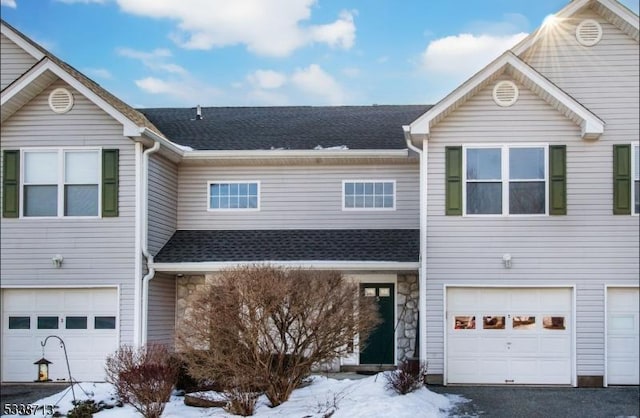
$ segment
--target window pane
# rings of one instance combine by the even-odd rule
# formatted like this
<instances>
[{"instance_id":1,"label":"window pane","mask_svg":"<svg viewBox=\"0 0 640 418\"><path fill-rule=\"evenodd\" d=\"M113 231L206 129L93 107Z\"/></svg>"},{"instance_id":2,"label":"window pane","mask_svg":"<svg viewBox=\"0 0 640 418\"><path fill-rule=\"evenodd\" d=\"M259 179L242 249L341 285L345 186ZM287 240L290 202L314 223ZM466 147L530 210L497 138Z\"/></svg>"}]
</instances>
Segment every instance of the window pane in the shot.
<instances>
[{"instance_id":1,"label":"window pane","mask_svg":"<svg viewBox=\"0 0 640 418\"><path fill-rule=\"evenodd\" d=\"M384 197L384 208L392 208L394 207L393 196L391 195Z\"/></svg>"},{"instance_id":2,"label":"window pane","mask_svg":"<svg viewBox=\"0 0 640 418\"><path fill-rule=\"evenodd\" d=\"M30 317L28 316L17 316L19 317L10 316L9 319L9 329L30 329Z\"/></svg>"},{"instance_id":3,"label":"window pane","mask_svg":"<svg viewBox=\"0 0 640 418\"><path fill-rule=\"evenodd\" d=\"M248 193L248 184L244 183L238 185L238 194L246 196Z\"/></svg>"},{"instance_id":4,"label":"window pane","mask_svg":"<svg viewBox=\"0 0 640 418\"><path fill-rule=\"evenodd\" d=\"M58 317L56 316L39 316L37 319L37 328L40 329L58 329Z\"/></svg>"},{"instance_id":5,"label":"window pane","mask_svg":"<svg viewBox=\"0 0 640 418\"><path fill-rule=\"evenodd\" d=\"M54 186L24 186L24 216L57 216L57 204L58 195L57 186L53 185Z\"/></svg>"},{"instance_id":6,"label":"window pane","mask_svg":"<svg viewBox=\"0 0 640 418\"><path fill-rule=\"evenodd\" d=\"M256 183L249 183L249 194L255 196L257 196L258 192L258 184Z\"/></svg>"},{"instance_id":7,"label":"window pane","mask_svg":"<svg viewBox=\"0 0 640 418\"><path fill-rule=\"evenodd\" d=\"M565 328L565 319L564 317L546 316L544 317L543 318L543 328L547 329L556 330L564 330Z\"/></svg>"},{"instance_id":8,"label":"window pane","mask_svg":"<svg viewBox=\"0 0 640 418\"><path fill-rule=\"evenodd\" d=\"M250 196L249 199L249 205L248 207L252 209L257 209L258 207L258 198L255 196Z\"/></svg>"},{"instance_id":9,"label":"window pane","mask_svg":"<svg viewBox=\"0 0 640 418\"><path fill-rule=\"evenodd\" d=\"M455 329L474 329L476 328L475 323L475 316L455 316L454 330Z\"/></svg>"},{"instance_id":10,"label":"window pane","mask_svg":"<svg viewBox=\"0 0 640 418\"><path fill-rule=\"evenodd\" d=\"M224 194L220 199L220 207L221 209L225 209L229 208L229 200L228 195Z\"/></svg>"},{"instance_id":11,"label":"window pane","mask_svg":"<svg viewBox=\"0 0 640 418\"><path fill-rule=\"evenodd\" d=\"M96 316L94 319L94 329L115 329L116 320L115 316Z\"/></svg>"},{"instance_id":12,"label":"window pane","mask_svg":"<svg viewBox=\"0 0 640 418\"><path fill-rule=\"evenodd\" d=\"M232 208L236 209L238 208L239 200L237 195L231 195L229 199L229 207Z\"/></svg>"},{"instance_id":13,"label":"window pane","mask_svg":"<svg viewBox=\"0 0 640 418\"><path fill-rule=\"evenodd\" d=\"M246 195L242 196L242 194L239 198L239 201L238 206L241 208L248 208L249 206L248 199Z\"/></svg>"},{"instance_id":14,"label":"window pane","mask_svg":"<svg viewBox=\"0 0 640 418\"><path fill-rule=\"evenodd\" d=\"M501 149L467 149L467 179L476 180L492 180L501 179Z\"/></svg>"},{"instance_id":15,"label":"window pane","mask_svg":"<svg viewBox=\"0 0 640 418\"><path fill-rule=\"evenodd\" d=\"M212 209L216 209L220 208L220 198L218 197L212 197L211 200L210 206Z\"/></svg>"},{"instance_id":16,"label":"window pane","mask_svg":"<svg viewBox=\"0 0 640 418\"><path fill-rule=\"evenodd\" d=\"M374 187L373 183L364 183L365 188L364 189L365 194L373 194L373 191Z\"/></svg>"},{"instance_id":17,"label":"window pane","mask_svg":"<svg viewBox=\"0 0 640 418\"><path fill-rule=\"evenodd\" d=\"M365 208L373 208L373 196L371 195L365 195Z\"/></svg>"},{"instance_id":18,"label":"window pane","mask_svg":"<svg viewBox=\"0 0 640 418\"><path fill-rule=\"evenodd\" d=\"M229 194L232 195L238 195L238 184L230 184L229 190Z\"/></svg>"},{"instance_id":19,"label":"window pane","mask_svg":"<svg viewBox=\"0 0 640 418\"><path fill-rule=\"evenodd\" d=\"M512 325L513 329L521 329L525 330L530 329L535 329L535 316L514 316L513 318Z\"/></svg>"},{"instance_id":20,"label":"window pane","mask_svg":"<svg viewBox=\"0 0 640 418\"><path fill-rule=\"evenodd\" d=\"M483 319L483 329L505 329L505 317L503 316L484 316Z\"/></svg>"},{"instance_id":21,"label":"window pane","mask_svg":"<svg viewBox=\"0 0 640 418\"><path fill-rule=\"evenodd\" d=\"M353 208L355 203L355 200L353 196L345 196L345 207L348 208Z\"/></svg>"},{"instance_id":22,"label":"window pane","mask_svg":"<svg viewBox=\"0 0 640 418\"><path fill-rule=\"evenodd\" d=\"M386 182L388 183L384 183L384 193L387 194L393 194L394 192L394 183L390 182Z\"/></svg>"},{"instance_id":23,"label":"window pane","mask_svg":"<svg viewBox=\"0 0 640 418\"><path fill-rule=\"evenodd\" d=\"M545 182L513 182L509 184L509 214L544 214L546 205L545 200Z\"/></svg>"},{"instance_id":24,"label":"window pane","mask_svg":"<svg viewBox=\"0 0 640 418\"><path fill-rule=\"evenodd\" d=\"M356 183L355 186L355 193L358 194L363 194L364 192L364 184L362 183Z\"/></svg>"},{"instance_id":25,"label":"window pane","mask_svg":"<svg viewBox=\"0 0 640 418\"><path fill-rule=\"evenodd\" d=\"M229 185L227 184L220 184L220 192L221 196L225 196L229 194Z\"/></svg>"},{"instance_id":26,"label":"window pane","mask_svg":"<svg viewBox=\"0 0 640 418\"><path fill-rule=\"evenodd\" d=\"M217 184L211 184L210 186L211 194L212 198L214 196L219 196L220 194L220 186Z\"/></svg>"},{"instance_id":27,"label":"window pane","mask_svg":"<svg viewBox=\"0 0 640 418\"><path fill-rule=\"evenodd\" d=\"M364 206L364 197L362 196L356 196L355 199L355 207L358 208L363 208Z\"/></svg>"},{"instance_id":28,"label":"window pane","mask_svg":"<svg viewBox=\"0 0 640 418\"><path fill-rule=\"evenodd\" d=\"M635 145L634 150L634 179L636 180L640 180L640 147Z\"/></svg>"},{"instance_id":29,"label":"window pane","mask_svg":"<svg viewBox=\"0 0 640 418\"><path fill-rule=\"evenodd\" d=\"M383 194L384 184L382 183L375 183L374 188L375 195L376 194Z\"/></svg>"},{"instance_id":30,"label":"window pane","mask_svg":"<svg viewBox=\"0 0 640 418\"><path fill-rule=\"evenodd\" d=\"M353 195L355 191L355 188L354 183L345 183L345 195Z\"/></svg>"},{"instance_id":31,"label":"window pane","mask_svg":"<svg viewBox=\"0 0 640 418\"><path fill-rule=\"evenodd\" d=\"M56 184L58 181L58 153L55 151L37 151L39 152L30 151L24 153L24 158L25 168L24 172L25 176L24 181L26 183L45 184Z\"/></svg>"},{"instance_id":32,"label":"window pane","mask_svg":"<svg viewBox=\"0 0 640 418\"><path fill-rule=\"evenodd\" d=\"M98 170L99 166L99 156L97 151L67 151L65 154L65 183L82 184L98 184L99 182Z\"/></svg>"},{"instance_id":33,"label":"window pane","mask_svg":"<svg viewBox=\"0 0 640 418\"><path fill-rule=\"evenodd\" d=\"M87 329L87 317L85 316L74 316L70 317L66 317L65 324L66 322L66 329Z\"/></svg>"},{"instance_id":34,"label":"window pane","mask_svg":"<svg viewBox=\"0 0 640 418\"><path fill-rule=\"evenodd\" d=\"M510 148L509 153L509 163L510 179L544 179L544 148Z\"/></svg>"},{"instance_id":35,"label":"window pane","mask_svg":"<svg viewBox=\"0 0 640 418\"><path fill-rule=\"evenodd\" d=\"M467 183L467 214L502 214L502 183Z\"/></svg>"},{"instance_id":36,"label":"window pane","mask_svg":"<svg viewBox=\"0 0 640 418\"><path fill-rule=\"evenodd\" d=\"M384 207L384 197L381 195L376 195L374 198L374 207L380 208Z\"/></svg>"},{"instance_id":37,"label":"window pane","mask_svg":"<svg viewBox=\"0 0 640 418\"><path fill-rule=\"evenodd\" d=\"M67 185L65 188L65 216L98 216L98 185Z\"/></svg>"}]
</instances>

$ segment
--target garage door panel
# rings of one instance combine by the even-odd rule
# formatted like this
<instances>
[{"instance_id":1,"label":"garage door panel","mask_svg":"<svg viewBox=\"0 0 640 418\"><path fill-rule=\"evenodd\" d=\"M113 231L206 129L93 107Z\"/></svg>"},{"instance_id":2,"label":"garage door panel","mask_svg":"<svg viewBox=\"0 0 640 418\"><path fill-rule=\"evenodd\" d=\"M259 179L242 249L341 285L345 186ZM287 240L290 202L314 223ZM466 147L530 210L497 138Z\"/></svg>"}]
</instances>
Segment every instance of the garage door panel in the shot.
<instances>
[{"instance_id":1,"label":"garage door panel","mask_svg":"<svg viewBox=\"0 0 640 418\"><path fill-rule=\"evenodd\" d=\"M607 293L607 383L613 385L640 385L640 358L640 328L638 311L640 303L640 293L638 288L608 288Z\"/></svg>"},{"instance_id":2,"label":"garage door panel","mask_svg":"<svg viewBox=\"0 0 640 418\"><path fill-rule=\"evenodd\" d=\"M447 383L528 384L571 384L572 368L572 335L571 331L572 309L572 288L539 289L535 288L448 288L447 293ZM462 358L477 359L478 367L470 367L471 359L462 363ZM476 325L469 325L471 317L477 319ZM463 368L460 364L468 366Z\"/></svg>"}]
</instances>

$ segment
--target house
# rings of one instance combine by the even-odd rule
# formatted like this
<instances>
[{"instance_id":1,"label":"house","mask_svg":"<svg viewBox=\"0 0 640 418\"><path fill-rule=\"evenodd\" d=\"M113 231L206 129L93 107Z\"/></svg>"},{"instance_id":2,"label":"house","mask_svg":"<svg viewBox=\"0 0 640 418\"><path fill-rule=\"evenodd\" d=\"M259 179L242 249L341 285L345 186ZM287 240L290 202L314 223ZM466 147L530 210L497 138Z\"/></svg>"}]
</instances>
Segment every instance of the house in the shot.
<instances>
[{"instance_id":1,"label":"house","mask_svg":"<svg viewBox=\"0 0 640 418\"><path fill-rule=\"evenodd\" d=\"M43 356L52 361L51 378L65 379L64 355L56 344L39 345L50 334L62 336L68 349L72 375L79 380L102 380L104 357L122 344L164 343L171 346L192 291L227 267L255 263L337 270L359 283L365 295L376 298L384 321L361 352L356 341L339 368L381 370L416 355L428 363L428 380L433 383L548 384L591 386L638 384L639 188L639 126L638 17L614 0L574 0L532 35L488 65L434 106L389 106L133 109L3 21L1 38L2 262L2 381L31 381L37 376L33 362Z\"/></svg>"},{"instance_id":2,"label":"house","mask_svg":"<svg viewBox=\"0 0 640 418\"><path fill-rule=\"evenodd\" d=\"M421 300L421 358L428 360L429 381L437 383L546 384L589 386L639 383L638 295L639 273L639 80L638 15L612 0L574 0L527 38L492 62L405 128L408 139L421 151L421 181L425 204L421 212L422 227Z\"/></svg>"}]
</instances>

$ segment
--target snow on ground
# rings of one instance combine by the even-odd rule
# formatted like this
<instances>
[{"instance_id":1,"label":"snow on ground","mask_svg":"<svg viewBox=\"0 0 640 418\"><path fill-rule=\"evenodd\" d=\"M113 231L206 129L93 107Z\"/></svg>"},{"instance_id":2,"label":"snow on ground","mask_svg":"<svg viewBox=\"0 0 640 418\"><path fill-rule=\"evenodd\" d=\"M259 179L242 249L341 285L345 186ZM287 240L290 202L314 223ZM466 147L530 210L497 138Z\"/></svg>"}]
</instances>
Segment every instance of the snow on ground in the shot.
<instances>
[{"instance_id":1,"label":"snow on ground","mask_svg":"<svg viewBox=\"0 0 640 418\"><path fill-rule=\"evenodd\" d=\"M411 418L418 416L426 418L447 416L446 411L464 399L455 395L445 396L434 393L423 387L416 391L405 395L399 395L385 387L386 381L382 373L365 378L354 380L339 380L318 376L312 376L310 385L294 391L289 400L276 408L269 407L265 395L259 398L254 417L259 418L320 418L335 409L334 418L384 417ZM198 408L186 406L182 396L172 396L165 408L162 418L231 417L223 408ZM96 402L103 401L108 404L115 404L115 390L109 383L82 383L74 386L77 400L91 398ZM35 402L40 405L47 404L58 404L60 413L65 413L72 408L72 393L67 390ZM129 405L101 411L93 416L99 418L137 418L141 416Z\"/></svg>"}]
</instances>

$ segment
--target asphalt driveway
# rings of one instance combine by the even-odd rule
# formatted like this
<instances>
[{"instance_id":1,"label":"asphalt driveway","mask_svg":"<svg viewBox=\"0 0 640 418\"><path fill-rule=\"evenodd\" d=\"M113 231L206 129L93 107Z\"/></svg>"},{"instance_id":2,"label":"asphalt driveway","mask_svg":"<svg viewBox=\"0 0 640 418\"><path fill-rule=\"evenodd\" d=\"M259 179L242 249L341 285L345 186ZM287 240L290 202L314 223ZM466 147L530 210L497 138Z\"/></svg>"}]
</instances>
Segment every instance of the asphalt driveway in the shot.
<instances>
[{"instance_id":1,"label":"asphalt driveway","mask_svg":"<svg viewBox=\"0 0 640 418\"><path fill-rule=\"evenodd\" d=\"M586 418L619 418L640 417L640 387L574 388L479 386L428 386L429 390L437 393L459 395L465 398L466 402L459 403L455 409L450 412L450 417L466 418L477 417L516 418Z\"/></svg>"}]
</instances>

